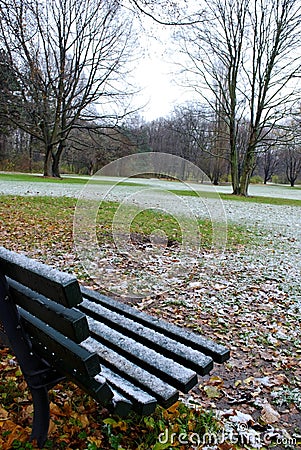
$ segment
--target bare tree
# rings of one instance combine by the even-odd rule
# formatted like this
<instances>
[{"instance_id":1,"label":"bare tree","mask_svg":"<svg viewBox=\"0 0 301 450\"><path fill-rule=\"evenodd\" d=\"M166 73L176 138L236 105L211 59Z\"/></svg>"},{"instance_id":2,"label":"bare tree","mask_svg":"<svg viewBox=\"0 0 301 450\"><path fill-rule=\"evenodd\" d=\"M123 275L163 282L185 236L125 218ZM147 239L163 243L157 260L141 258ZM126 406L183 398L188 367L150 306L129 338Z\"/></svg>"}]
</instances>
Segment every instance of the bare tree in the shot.
<instances>
[{"instance_id":1,"label":"bare tree","mask_svg":"<svg viewBox=\"0 0 301 450\"><path fill-rule=\"evenodd\" d=\"M295 184L301 172L301 141L300 122L295 117L289 122L290 128L286 133L287 142L282 145L281 157L284 167L286 177L292 188Z\"/></svg>"},{"instance_id":2,"label":"bare tree","mask_svg":"<svg viewBox=\"0 0 301 450\"><path fill-rule=\"evenodd\" d=\"M191 161L203 170L215 186L219 183L221 175L225 173L226 167L225 152L228 147L227 135L225 132L225 124L222 118L222 113L216 117L205 105L189 103L185 106L179 107L175 109L174 117L172 117L171 128L178 133L177 140L183 143L181 156Z\"/></svg>"},{"instance_id":3,"label":"bare tree","mask_svg":"<svg viewBox=\"0 0 301 450\"><path fill-rule=\"evenodd\" d=\"M72 129L80 127L81 123L95 122L104 127L108 126L108 122L116 121L122 113L117 112L116 104L122 100L126 91L123 80L124 70L128 62L134 37L131 20L117 0L54 0L43 2L36 0L0 0L1 37L0 43L7 53L11 66L16 74L20 88L18 94L11 97L9 107L6 112L10 120L36 139L42 142L45 150L44 175L60 177L59 164L69 135Z\"/></svg>"},{"instance_id":4,"label":"bare tree","mask_svg":"<svg viewBox=\"0 0 301 450\"><path fill-rule=\"evenodd\" d=\"M267 148L263 150L262 154L260 154L258 159L259 159L258 165L263 175L263 181L266 185L268 181L272 179L272 177L276 172L277 169L279 165L279 155L277 151L274 147L275 146L268 146Z\"/></svg>"},{"instance_id":5,"label":"bare tree","mask_svg":"<svg viewBox=\"0 0 301 450\"><path fill-rule=\"evenodd\" d=\"M191 9L188 5L186 0L181 1L167 0L129 0L129 4L132 5L134 11L138 12L142 18L148 17L158 24L166 26L184 26L199 23L203 20L202 15L202 11L191 11Z\"/></svg>"},{"instance_id":6,"label":"bare tree","mask_svg":"<svg viewBox=\"0 0 301 450\"><path fill-rule=\"evenodd\" d=\"M300 146L297 146L291 143L287 145L284 154L284 160L287 180L289 181L291 187L294 187L296 181L301 171L301 155Z\"/></svg>"},{"instance_id":7,"label":"bare tree","mask_svg":"<svg viewBox=\"0 0 301 450\"><path fill-rule=\"evenodd\" d=\"M181 40L184 53L188 57L183 66L187 78L187 82L202 98L218 116L222 110L222 120L226 122L229 144L228 157L231 167L233 194L247 195L251 175L254 169L256 154L265 138L286 116L291 114L300 96L295 81L300 72L301 57L299 47L301 28L301 13L299 0L262 0L253 2L249 0L209 0L206 3L206 19L201 25L195 24L177 34L177 38ZM249 125L244 147L245 151L241 151L238 136L241 123Z\"/></svg>"}]
</instances>

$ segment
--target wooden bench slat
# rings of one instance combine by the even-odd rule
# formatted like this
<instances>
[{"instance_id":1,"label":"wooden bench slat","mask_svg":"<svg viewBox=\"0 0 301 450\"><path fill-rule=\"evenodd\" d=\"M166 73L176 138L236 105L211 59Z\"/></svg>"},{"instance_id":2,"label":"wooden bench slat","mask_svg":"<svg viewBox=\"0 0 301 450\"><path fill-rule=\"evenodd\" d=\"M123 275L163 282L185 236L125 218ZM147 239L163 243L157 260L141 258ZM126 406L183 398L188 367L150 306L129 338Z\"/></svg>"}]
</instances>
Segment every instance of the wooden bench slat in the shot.
<instances>
[{"instance_id":1,"label":"wooden bench slat","mask_svg":"<svg viewBox=\"0 0 301 450\"><path fill-rule=\"evenodd\" d=\"M114 390L112 390L113 396L112 400L106 405L107 409L120 417L127 417L131 410L133 405L132 405L131 401L118 392Z\"/></svg>"},{"instance_id":2,"label":"wooden bench slat","mask_svg":"<svg viewBox=\"0 0 301 450\"><path fill-rule=\"evenodd\" d=\"M83 302L79 305L79 309L89 316L101 323L105 324L111 328L120 332L124 335L130 337L162 354L167 357L172 359L201 375L209 374L213 367L213 361L211 357L205 355L197 350L193 349L178 342L154 330L137 323L136 322L97 303L91 301L84 298Z\"/></svg>"},{"instance_id":3,"label":"wooden bench slat","mask_svg":"<svg viewBox=\"0 0 301 450\"><path fill-rule=\"evenodd\" d=\"M48 326L46 331L43 322L32 316L26 311L19 307L20 315L24 319L26 330L31 338L34 349L40 353L49 363L54 365L61 372L68 375L68 377L94 398L105 405L113 396L112 391L102 376L99 356L95 352L91 352L67 338L55 330ZM93 377L98 376L98 381Z\"/></svg>"},{"instance_id":4,"label":"wooden bench slat","mask_svg":"<svg viewBox=\"0 0 301 450\"><path fill-rule=\"evenodd\" d=\"M130 306L93 291L90 289L85 287L81 287L81 291L84 297L90 300L97 302L111 310L120 313L136 322L160 332L169 337L208 355L217 363L222 363L229 359L230 353L228 349L222 345L216 343L212 340L204 337L203 336L170 323L161 319L158 319L143 312L137 310Z\"/></svg>"},{"instance_id":5,"label":"wooden bench slat","mask_svg":"<svg viewBox=\"0 0 301 450\"><path fill-rule=\"evenodd\" d=\"M80 375L90 378L96 376L100 371L100 364L98 354L86 350L51 327L45 324L40 320L21 308L19 308L20 315L25 320L25 328L31 339L34 348L37 348L38 352L43 355L45 359L61 371L69 376Z\"/></svg>"},{"instance_id":6,"label":"wooden bench slat","mask_svg":"<svg viewBox=\"0 0 301 450\"><path fill-rule=\"evenodd\" d=\"M25 328L31 339L34 349L59 371L66 375L91 396L103 404L111 400L113 394L104 377L101 377L101 370L99 356L94 352L90 352L81 346L50 327L43 324L43 322L36 318L26 311L19 307L19 312L25 323ZM98 381L93 378L98 375Z\"/></svg>"},{"instance_id":7,"label":"wooden bench slat","mask_svg":"<svg viewBox=\"0 0 301 450\"><path fill-rule=\"evenodd\" d=\"M134 411L141 415L148 415L152 414L155 410L157 403L156 399L152 396L124 378L110 370L102 364L102 374L106 379L109 384L112 388L126 397L131 401L132 405Z\"/></svg>"},{"instance_id":8,"label":"wooden bench slat","mask_svg":"<svg viewBox=\"0 0 301 450\"><path fill-rule=\"evenodd\" d=\"M187 393L197 382L197 374L193 371L168 358L149 348L131 338L127 337L104 324L98 322L92 318L88 317L87 318L92 338L93 337L100 342L116 351L134 363L159 377L181 391Z\"/></svg>"},{"instance_id":9,"label":"wooden bench slat","mask_svg":"<svg viewBox=\"0 0 301 450\"><path fill-rule=\"evenodd\" d=\"M106 379L102 376L102 372L94 377L87 377L77 373L69 376L70 380L83 389L87 393L97 401L106 406L112 399L114 395L113 391L108 384Z\"/></svg>"},{"instance_id":10,"label":"wooden bench slat","mask_svg":"<svg viewBox=\"0 0 301 450\"><path fill-rule=\"evenodd\" d=\"M80 344L80 345L92 352L96 351L100 358L100 362L115 372L155 397L160 405L168 408L178 400L179 393L175 388L154 375L139 367L121 355L112 350L91 337L88 338Z\"/></svg>"},{"instance_id":11,"label":"wooden bench slat","mask_svg":"<svg viewBox=\"0 0 301 450\"><path fill-rule=\"evenodd\" d=\"M8 250L0 246L0 270L9 277L23 284L33 290L56 302L68 307L74 307L82 301L82 297L77 279L73 275L56 270L45 264L39 262L20 254Z\"/></svg>"},{"instance_id":12,"label":"wooden bench slat","mask_svg":"<svg viewBox=\"0 0 301 450\"><path fill-rule=\"evenodd\" d=\"M78 344L89 336L89 328L85 314L75 309L67 308L43 296L13 280L9 279L8 280L11 295L13 296L15 303L22 307L22 308L60 332L74 341Z\"/></svg>"}]
</instances>

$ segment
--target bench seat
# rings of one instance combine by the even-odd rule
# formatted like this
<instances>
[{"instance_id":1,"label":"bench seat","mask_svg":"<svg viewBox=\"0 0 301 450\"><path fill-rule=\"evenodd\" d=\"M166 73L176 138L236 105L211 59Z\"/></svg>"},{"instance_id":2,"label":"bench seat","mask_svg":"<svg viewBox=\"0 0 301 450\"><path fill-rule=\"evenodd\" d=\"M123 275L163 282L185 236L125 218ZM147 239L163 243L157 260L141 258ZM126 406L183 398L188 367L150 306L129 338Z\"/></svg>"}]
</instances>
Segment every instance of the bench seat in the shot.
<instances>
[{"instance_id":1,"label":"bench seat","mask_svg":"<svg viewBox=\"0 0 301 450\"><path fill-rule=\"evenodd\" d=\"M137 310L133 307L84 287L80 287L77 280L73 275L61 272L25 256L0 247L0 272L5 275L9 287L10 311L16 307L15 328L11 329L2 321L6 333L0 332L0 339L5 345L9 344L15 352L29 387L36 394L35 389L43 387L48 389L64 377L69 378L95 399L114 413L125 417L131 410L143 415L153 414L157 404L166 408L177 402L180 391L186 393L197 384L199 375L206 375L213 369L213 363L224 363L230 356L228 349L212 340ZM35 357L37 361L41 360L41 367L32 373L29 368L30 364L23 354L20 355L20 346L24 344L13 331L21 327L28 338L29 359ZM42 445L45 441L45 422L43 431L36 429L42 427L36 425L34 416L33 436ZM1 302L2 308L6 308L7 296ZM7 321L12 322L11 315L5 315ZM40 380L37 371L43 375Z\"/></svg>"}]
</instances>

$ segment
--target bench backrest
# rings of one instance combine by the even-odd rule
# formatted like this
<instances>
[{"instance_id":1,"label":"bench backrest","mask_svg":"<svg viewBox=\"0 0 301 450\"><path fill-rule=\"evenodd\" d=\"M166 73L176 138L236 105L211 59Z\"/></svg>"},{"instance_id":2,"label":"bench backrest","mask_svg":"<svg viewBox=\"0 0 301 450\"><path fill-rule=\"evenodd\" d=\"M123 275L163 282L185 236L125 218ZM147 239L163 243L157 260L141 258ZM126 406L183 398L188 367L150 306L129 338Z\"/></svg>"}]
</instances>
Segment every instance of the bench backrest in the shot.
<instances>
[{"instance_id":1,"label":"bench backrest","mask_svg":"<svg viewBox=\"0 0 301 450\"><path fill-rule=\"evenodd\" d=\"M82 302L82 297L77 279L71 274L61 272L47 265L29 258L24 255L13 252L3 247L0 247L0 270L8 277L58 303L70 308L77 305Z\"/></svg>"},{"instance_id":2,"label":"bench backrest","mask_svg":"<svg viewBox=\"0 0 301 450\"><path fill-rule=\"evenodd\" d=\"M89 351L79 344L89 337L89 329L87 319L85 314L74 308L80 304L83 300L78 281L73 275L61 272L45 264L36 261L25 256L0 247L0 271L6 276L9 286L10 294L18 308L25 329L32 342L34 349L59 371L70 378L95 397L112 397L111 391L104 381L96 382L94 378L101 371L98 353Z\"/></svg>"}]
</instances>

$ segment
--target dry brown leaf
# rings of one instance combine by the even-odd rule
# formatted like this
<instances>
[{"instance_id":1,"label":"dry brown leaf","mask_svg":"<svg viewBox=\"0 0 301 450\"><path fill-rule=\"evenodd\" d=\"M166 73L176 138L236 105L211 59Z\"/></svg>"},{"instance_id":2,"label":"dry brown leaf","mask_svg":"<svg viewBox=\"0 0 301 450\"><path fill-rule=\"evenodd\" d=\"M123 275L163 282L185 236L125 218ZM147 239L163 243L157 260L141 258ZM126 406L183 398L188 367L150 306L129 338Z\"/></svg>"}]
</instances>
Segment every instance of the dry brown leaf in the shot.
<instances>
[{"instance_id":1,"label":"dry brown leaf","mask_svg":"<svg viewBox=\"0 0 301 450\"><path fill-rule=\"evenodd\" d=\"M204 391L205 391L209 399L210 398L219 398L223 396L223 394L218 388L214 386L209 385L204 387Z\"/></svg>"},{"instance_id":2,"label":"dry brown leaf","mask_svg":"<svg viewBox=\"0 0 301 450\"><path fill-rule=\"evenodd\" d=\"M6 420L8 416L8 412L4 409L1 406L0 409L0 421Z\"/></svg>"},{"instance_id":3,"label":"dry brown leaf","mask_svg":"<svg viewBox=\"0 0 301 450\"><path fill-rule=\"evenodd\" d=\"M261 412L261 420L267 424L271 424L276 422L279 420L280 416L280 415L269 403L265 403Z\"/></svg>"},{"instance_id":4,"label":"dry brown leaf","mask_svg":"<svg viewBox=\"0 0 301 450\"><path fill-rule=\"evenodd\" d=\"M52 402L50 404L50 413L53 414L60 416L64 416L65 414L59 407L58 405Z\"/></svg>"},{"instance_id":5,"label":"dry brown leaf","mask_svg":"<svg viewBox=\"0 0 301 450\"><path fill-rule=\"evenodd\" d=\"M213 386L215 386L222 385L224 382L222 378L216 375L212 376L211 376L208 383Z\"/></svg>"}]
</instances>

